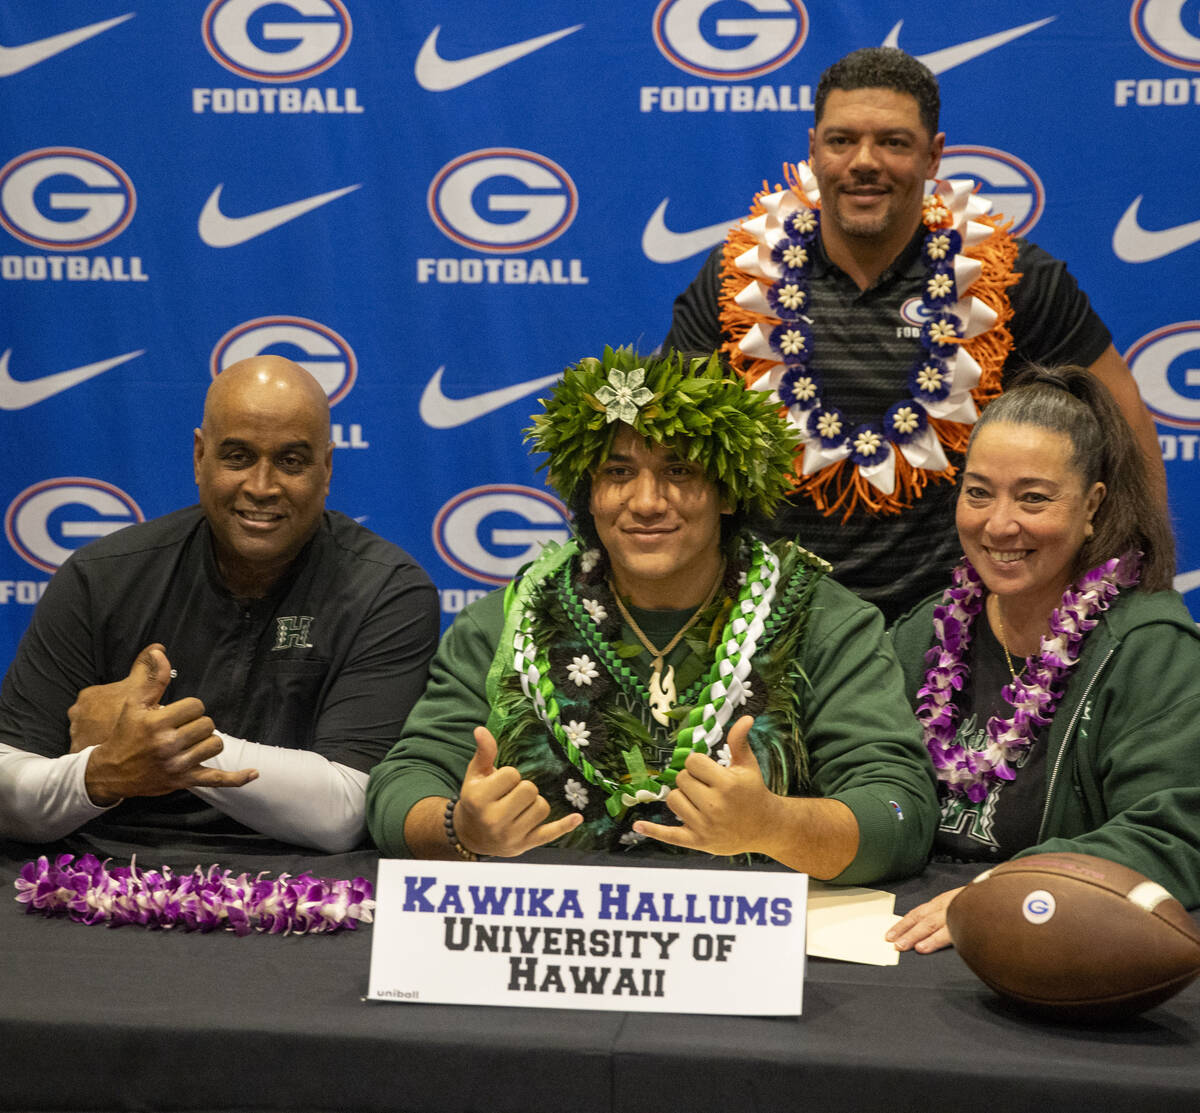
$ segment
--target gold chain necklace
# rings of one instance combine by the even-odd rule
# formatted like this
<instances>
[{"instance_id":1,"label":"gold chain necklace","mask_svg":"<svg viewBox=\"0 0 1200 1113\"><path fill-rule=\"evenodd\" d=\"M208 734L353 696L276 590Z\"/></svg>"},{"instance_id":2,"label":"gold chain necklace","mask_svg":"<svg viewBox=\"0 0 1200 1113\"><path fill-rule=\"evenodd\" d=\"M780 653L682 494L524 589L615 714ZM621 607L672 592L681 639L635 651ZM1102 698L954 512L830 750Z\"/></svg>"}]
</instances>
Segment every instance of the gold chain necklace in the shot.
<instances>
[{"instance_id":1,"label":"gold chain necklace","mask_svg":"<svg viewBox=\"0 0 1200 1113\"><path fill-rule=\"evenodd\" d=\"M1013 680L1015 681L1018 675L1008 648L1001 615L1000 610L1000 605L998 597L991 596L996 599L995 608L994 607L997 623L997 631L999 635L999 640L1002 648Z\"/></svg>"},{"instance_id":2,"label":"gold chain necklace","mask_svg":"<svg viewBox=\"0 0 1200 1113\"><path fill-rule=\"evenodd\" d=\"M648 687L651 716L661 725L670 727L671 723L668 713L676 701L675 671L673 666L667 666L665 679L663 675L664 659L679 643L683 637L698 621L701 616L713 601L724 578L726 563L723 558L718 574L705 598L693 614L661 651L648 639L626 607L614 582L610 577L609 584L614 599L623 619L652 658L652 669Z\"/></svg>"}]
</instances>

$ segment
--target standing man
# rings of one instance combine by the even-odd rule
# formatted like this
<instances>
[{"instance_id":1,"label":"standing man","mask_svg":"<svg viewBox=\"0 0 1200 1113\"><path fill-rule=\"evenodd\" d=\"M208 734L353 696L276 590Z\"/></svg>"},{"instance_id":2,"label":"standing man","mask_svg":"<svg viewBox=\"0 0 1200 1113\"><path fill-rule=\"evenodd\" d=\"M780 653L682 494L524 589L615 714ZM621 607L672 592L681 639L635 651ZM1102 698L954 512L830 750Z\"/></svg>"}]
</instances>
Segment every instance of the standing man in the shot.
<instances>
[{"instance_id":1,"label":"standing man","mask_svg":"<svg viewBox=\"0 0 1200 1113\"><path fill-rule=\"evenodd\" d=\"M364 835L363 799L369 770L387 750L423 687L440 625L435 591L427 576L407 554L326 505L332 462L328 398L302 367L278 356L256 356L233 365L216 377L206 396L202 426L194 432L193 462L200 504L120 531L75 552L51 580L0 691L0 836L32 842L52 841L75 831L158 848L184 834L261 846L252 834L332 852L354 848Z\"/></svg>"},{"instance_id":2,"label":"standing man","mask_svg":"<svg viewBox=\"0 0 1200 1113\"><path fill-rule=\"evenodd\" d=\"M1029 362L1084 364L1105 383L1124 412L1150 462L1158 493L1165 499L1165 476L1152 420L1111 337L1062 263L1027 241L1013 238L963 183L943 183L928 201L924 189L938 168L946 136L938 130L939 92L936 79L922 63L895 48L868 48L851 53L821 75L807 163L788 169L790 189L759 196L749 217L709 256L694 282L677 298L666 346L699 352L721 347L750 384L779 394L803 444L797 463L799 488L777 518L773 530L798 537L831 562L840 581L894 617L943 583L957 555L953 524L953 476L979 407L1000 393L1009 372Z\"/></svg>"},{"instance_id":3,"label":"standing man","mask_svg":"<svg viewBox=\"0 0 1200 1113\"><path fill-rule=\"evenodd\" d=\"M536 450L548 454L549 480L573 509L579 540L547 549L507 592L497 591L463 611L439 647L428 687L391 754L373 771L367 800L371 831L383 854L418 857L516 856L545 843L623 853L648 845L726 856L760 854L821 878L863 883L917 872L925 861L935 817L932 770L900 688L901 677L878 611L824 576L829 566L789 540L767 545L742 529L747 513L769 511L787 488L795 439L766 397L726 377L716 358L638 357L624 348L568 368L529 434Z\"/></svg>"}]
</instances>

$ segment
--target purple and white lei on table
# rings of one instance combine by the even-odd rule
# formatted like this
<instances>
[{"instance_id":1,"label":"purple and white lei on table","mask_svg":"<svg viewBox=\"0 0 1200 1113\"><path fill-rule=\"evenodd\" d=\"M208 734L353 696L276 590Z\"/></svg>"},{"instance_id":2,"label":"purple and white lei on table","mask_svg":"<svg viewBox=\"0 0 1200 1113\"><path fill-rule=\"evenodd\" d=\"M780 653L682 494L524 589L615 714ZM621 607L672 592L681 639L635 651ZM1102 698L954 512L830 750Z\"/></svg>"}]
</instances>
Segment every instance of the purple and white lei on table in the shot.
<instances>
[{"instance_id":1,"label":"purple and white lei on table","mask_svg":"<svg viewBox=\"0 0 1200 1113\"><path fill-rule=\"evenodd\" d=\"M984 606L984 587L975 569L965 558L954 571L953 581L934 610L935 643L924 657L929 666L923 687L919 688L916 715L924 729L924 739L940 781L953 793L964 793L973 802L984 800L993 781L1014 779L1015 760L1029 747L1039 727L1050 723L1078 660L1082 642L1121 589L1138 583L1141 553L1129 553L1111 559L1089 571L1067 589L1049 621L1050 634L1043 636L1038 654L1027 659L1025 670L1000 692L1014 710L1010 718L991 717L986 725L987 745L979 751L955 743L959 715L954 694L962 690L968 678L967 652L975 619Z\"/></svg>"},{"instance_id":2,"label":"purple and white lei on table","mask_svg":"<svg viewBox=\"0 0 1200 1113\"><path fill-rule=\"evenodd\" d=\"M129 866L113 867L88 853L73 864L73 855L63 854L51 861L45 856L26 864L14 884L18 892L15 900L47 915L63 914L83 924L139 924L149 928L182 928L186 931L226 930L239 934L308 934L355 930L358 922L371 923L374 905L372 884L361 877L352 881L315 878L306 872L294 877L285 873L270 881L265 871L253 877L245 873L236 876L214 864L207 871L198 866L189 874L176 875L166 865L159 871L140 869L134 859Z\"/></svg>"}]
</instances>

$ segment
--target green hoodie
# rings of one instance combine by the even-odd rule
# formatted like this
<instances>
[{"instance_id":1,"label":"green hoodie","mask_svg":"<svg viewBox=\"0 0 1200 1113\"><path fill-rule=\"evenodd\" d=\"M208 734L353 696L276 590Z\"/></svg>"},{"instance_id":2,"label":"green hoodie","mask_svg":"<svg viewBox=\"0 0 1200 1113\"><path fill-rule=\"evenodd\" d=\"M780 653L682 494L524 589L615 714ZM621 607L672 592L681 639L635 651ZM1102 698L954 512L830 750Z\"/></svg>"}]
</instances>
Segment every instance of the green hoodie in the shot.
<instances>
[{"instance_id":1,"label":"green hoodie","mask_svg":"<svg viewBox=\"0 0 1200 1113\"><path fill-rule=\"evenodd\" d=\"M1079 661L1052 721L1048 737L1047 790L1038 842L1018 853L1071 852L1092 855L1121 863L1160 883L1187 907L1200 906L1200 633L1177 592L1122 593L1085 639ZM932 612L940 598L934 596L900 619L890 634L906 675L906 690L914 707L925 673L924 654L933 641Z\"/></svg>"}]
</instances>

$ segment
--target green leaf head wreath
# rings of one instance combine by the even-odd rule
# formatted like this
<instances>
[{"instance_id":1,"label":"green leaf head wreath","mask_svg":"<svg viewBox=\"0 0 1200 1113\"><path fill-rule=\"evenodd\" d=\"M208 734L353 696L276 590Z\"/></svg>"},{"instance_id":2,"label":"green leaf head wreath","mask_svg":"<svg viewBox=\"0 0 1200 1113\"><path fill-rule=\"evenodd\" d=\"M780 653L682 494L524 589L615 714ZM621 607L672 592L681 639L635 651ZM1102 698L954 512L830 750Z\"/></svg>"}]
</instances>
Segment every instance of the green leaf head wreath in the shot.
<instances>
[{"instance_id":1,"label":"green leaf head wreath","mask_svg":"<svg viewBox=\"0 0 1200 1113\"><path fill-rule=\"evenodd\" d=\"M609 456L616 433L627 424L652 444L668 445L682 460L699 463L706 477L715 482L723 499L734 509L768 515L793 486L793 455L798 439L779 413L779 405L768 392L749 390L722 365L718 357L690 357L670 350L656 356L640 356L632 348L606 349L600 358L588 357L567 368L524 436L534 452L547 454L548 481L570 506L582 484Z\"/></svg>"}]
</instances>

